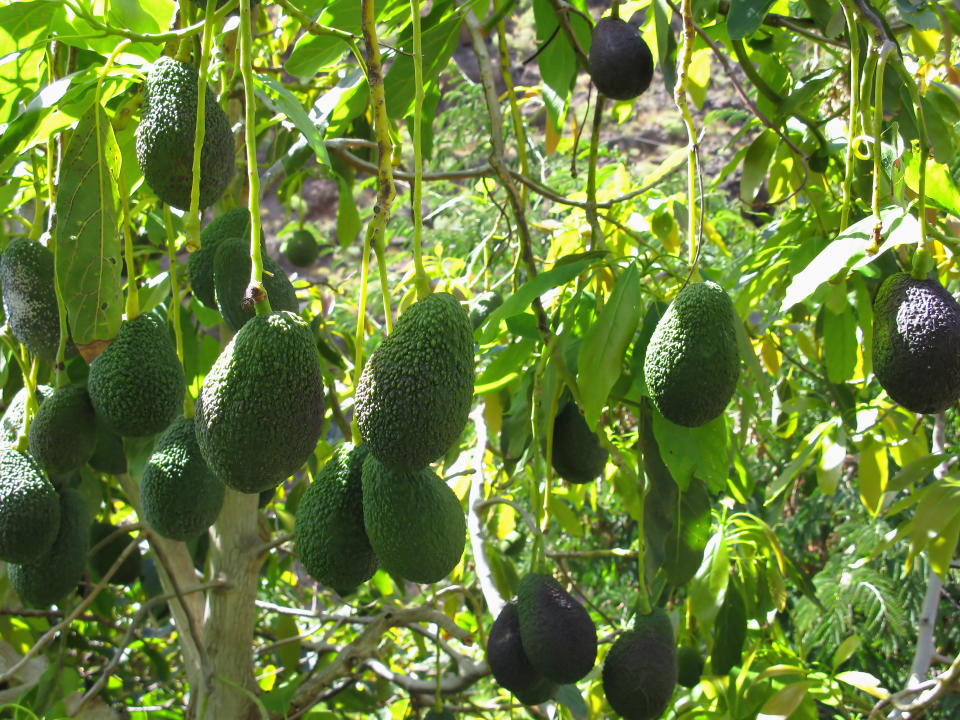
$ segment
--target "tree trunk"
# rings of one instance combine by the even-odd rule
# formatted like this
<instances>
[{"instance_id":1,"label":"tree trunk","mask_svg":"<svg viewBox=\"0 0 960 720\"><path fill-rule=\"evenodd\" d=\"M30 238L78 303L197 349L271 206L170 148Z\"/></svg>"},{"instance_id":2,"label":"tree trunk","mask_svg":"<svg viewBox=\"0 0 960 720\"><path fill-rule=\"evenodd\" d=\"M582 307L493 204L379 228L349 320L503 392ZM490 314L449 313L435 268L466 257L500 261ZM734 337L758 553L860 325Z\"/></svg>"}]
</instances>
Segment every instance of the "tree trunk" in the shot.
<instances>
[{"instance_id":1,"label":"tree trunk","mask_svg":"<svg viewBox=\"0 0 960 720\"><path fill-rule=\"evenodd\" d=\"M203 636L207 664L205 674L210 692L203 702L203 718L246 720L257 717L257 708L250 695L257 691L253 668L253 647L256 612L255 604L258 575L261 559L257 550L260 544L257 520L258 495L241 493L228 488L222 510L212 532L210 555L214 578L228 583L228 588L208 590Z\"/></svg>"}]
</instances>

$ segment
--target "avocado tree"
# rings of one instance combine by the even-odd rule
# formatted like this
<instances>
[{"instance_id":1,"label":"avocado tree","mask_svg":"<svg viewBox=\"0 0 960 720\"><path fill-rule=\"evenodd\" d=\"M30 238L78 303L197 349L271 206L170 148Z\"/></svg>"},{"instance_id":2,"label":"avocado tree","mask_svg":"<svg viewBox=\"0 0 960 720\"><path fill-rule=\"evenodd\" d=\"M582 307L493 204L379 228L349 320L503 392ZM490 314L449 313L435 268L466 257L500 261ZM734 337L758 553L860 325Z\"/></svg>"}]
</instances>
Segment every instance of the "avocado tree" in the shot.
<instances>
[{"instance_id":1,"label":"avocado tree","mask_svg":"<svg viewBox=\"0 0 960 720\"><path fill-rule=\"evenodd\" d=\"M960 153L959 7L945 0L474 0L0 1L0 340L0 715L21 718L743 718L952 718L960 711L960 633L955 618L960 496L958 469Z\"/></svg>"}]
</instances>

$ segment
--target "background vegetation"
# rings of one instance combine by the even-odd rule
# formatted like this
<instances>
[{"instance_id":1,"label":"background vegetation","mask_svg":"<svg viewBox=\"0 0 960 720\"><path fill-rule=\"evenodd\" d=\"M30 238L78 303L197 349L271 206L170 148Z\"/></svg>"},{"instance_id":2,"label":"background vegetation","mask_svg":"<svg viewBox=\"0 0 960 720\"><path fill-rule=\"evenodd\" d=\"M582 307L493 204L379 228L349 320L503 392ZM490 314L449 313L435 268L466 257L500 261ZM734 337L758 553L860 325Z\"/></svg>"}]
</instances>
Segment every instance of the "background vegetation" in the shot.
<instances>
[{"instance_id":1,"label":"background vegetation","mask_svg":"<svg viewBox=\"0 0 960 720\"><path fill-rule=\"evenodd\" d=\"M56 249L59 267L89 268L129 251L115 273L93 273L105 307L84 304L90 276L61 276L61 307L88 358L117 331L126 287L137 284L140 311L155 310L170 320L193 398L228 336L217 314L192 299L183 268L200 226L231 207L249 206L273 256L291 231L307 226L323 240L317 265L291 272L322 356L328 397L325 433L308 465L259 507L233 493L210 536L189 544L160 539L139 518L137 482L155 438L125 442L130 472L111 477L86 468L74 479L95 517L127 527L144 557L141 576L127 587L87 578L75 594L53 609L23 607L0 572L0 715L59 718L418 717L439 702L465 717L611 717L600 683L601 658L640 606L666 607L681 640L709 658L702 682L675 695L668 718L779 718L956 717L960 653L954 556L960 529L957 412L920 417L891 402L871 373L872 298L884 276L909 266L916 247L930 251L940 283L957 294L960 79L957 68L960 8L945 0L683 0L613 0L619 15L638 22L658 65L652 89L636 103L606 103L591 92L585 66L591 24L611 8L578 0L286 0L179 6L168 0L0 0L0 244L25 235ZM428 587L399 582L383 572L344 598L306 577L292 552L292 516L307 482L349 432L358 368L421 283L457 294L472 310L488 290L506 300L477 331L476 403L465 435L437 468L461 499L470 535L462 561L446 581ZM233 124L240 169L223 197L201 217L165 208L142 180L133 149L143 76L162 53L194 56ZM483 656L485 632L541 547L561 581L588 606L602 641L595 671L540 708L523 708L493 682ZM641 373L646 343L666 304L690 278L713 279L729 291L741 323L741 380L724 416L696 430L671 425L651 407ZM611 455L602 478L585 485L564 484L552 472L552 419L566 397L575 397ZM7 333L0 358L3 403L23 385L54 377ZM88 366L82 356L66 362L69 379L83 383Z\"/></svg>"}]
</instances>

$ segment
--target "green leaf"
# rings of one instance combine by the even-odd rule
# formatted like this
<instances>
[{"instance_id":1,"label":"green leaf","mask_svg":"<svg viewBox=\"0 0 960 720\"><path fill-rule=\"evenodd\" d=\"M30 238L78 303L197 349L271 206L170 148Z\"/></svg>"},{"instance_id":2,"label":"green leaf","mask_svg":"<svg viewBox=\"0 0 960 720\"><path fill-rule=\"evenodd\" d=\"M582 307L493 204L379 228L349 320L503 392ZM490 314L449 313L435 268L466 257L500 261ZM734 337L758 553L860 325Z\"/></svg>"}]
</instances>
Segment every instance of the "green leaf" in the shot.
<instances>
[{"instance_id":1,"label":"green leaf","mask_svg":"<svg viewBox=\"0 0 960 720\"><path fill-rule=\"evenodd\" d=\"M673 12L664 0L653 0L654 17L656 36L657 65L660 67L666 89L672 95L677 78L676 67L677 42L671 23Z\"/></svg>"},{"instance_id":2,"label":"green leaf","mask_svg":"<svg viewBox=\"0 0 960 720\"><path fill-rule=\"evenodd\" d=\"M949 562L955 550L957 542L957 519L960 515L960 480L945 478L925 487L913 518L907 562L909 568L913 558L929 544L940 538L948 544L946 562L943 562L944 548L940 548L940 552L937 558L939 570L935 569L943 578L943 570L949 570Z\"/></svg>"},{"instance_id":3,"label":"green leaf","mask_svg":"<svg viewBox=\"0 0 960 720\"><path fill-rule=\"evenodd\" d=\"M845 229L801 271L794 276L780 305L780 311L784 312L811 296L821 285L837 275L871 262L880 256L884 250L895 245L916 243L919 232L918 221L895 205L881 209L882 233L887 239L876 254L868 255L867 250L872 246L872 233L875 223L873 216L869 216Z\"/></svg>"},{"instance_id":4,"label":"green leaf","mask_svg":"<svg viewBox=\"0 0 960 720\"><path fill-rule=\"evenodd\" d=\"M875 517L879 512L883 496L887 486L889 467L886 444L872 437L868 437L859 443L859 452L860 456L858 468L860 498L867 510Z\"/></svg>"},{"instance_id":5,"label":"green leaf","mask_svg":"<svg viewBox=\"0 0 960 720\"><path fill-rule=\"evenodd\" d=\"M960 216L960 192L952 176L949 168L930 157L926 164L925 192L927 201L933 201L952 214ZM919 189L919 155L915 153L908 153L906 159L904 177L906 185L916 193Z\"/></svg>"},{"instance_id":6,"label":"green leaf","mask_svg":"<svg viewBox=\"0 0 960 720\"><path fill-rule=\"evenodd\" d=\"M845 312L835 313L825 306L823 312L823 357L828 379L831 383L840 384L851 378L855 370L859 343L856 335L857 325L856 317L847 304Z\"/></svg>"},{"instance_id":7,"label":"green leaf","mask_svg":"<svg viewBox=\"0 0 960 720\"><path fill-rule=\"evenodd\" d=\"M566 502L555 495L552 492L548 500L548 505L551 516L558 521L562 528L570 534L576 537L582 537L584 533L580 520L577 515Z\"/></svg>"},{"instance_id":8,"label":"green leaf","mask_svg":"<svg viewBox=\"0 0 960 720\"><path fill-rule=\"evenodd\" d=\"M861 638L857 635L851 635L844 640L834 652L831 659L831 667L834 672L859 650L862 643Z\"/></svg>"},{"instance_id":9,"label":"green leaf","mask_svg":"<svg viewBox=\"0 0 960 720\"><path fill-rule=\"evenodd\" d=\"M946 581L951 568L951 562L956 552L957 545L960 538L960 513L958 513L951 522L942 529L929 543L928 554L931 567L942 580Z\"/></svg>"},{"instance_id":10,"label":"green leaf","mask_svg":"<svg viewBox=\"0 0 960 720\"><path fill-rule=\"evenodd\" d=\"M555 696L557 702L565 707L569 710L571 717L575 720L587 720L589 714L587 706L576 684L571 684L560 685Z\"/></svg>"},{"instance_id":11,"label":"green leaf","mask_svg":"<svg viewBox=\"0 0 960 720\"><path fill-rule=\"evenodd\" d=\"M887 488L888 492L898 492L905 489L929 475L944 459L946 455L937 453L918 458L901 467L889 482Z\"/></svg>"},{"instance_id":12,"label":"green leaf","mask_svg":"<svg viewBox=\"0 0 960 720\"><path fill-rule=\"evenodd\" d=\"M593 430L611 390L623 371L624 357L635 332L639 318L641 294L638 270L635 263L631 263L618 279L610 296L584 338L579 350L577 383L581 393L584 416L588 426Z\"/></svg>"},{"instance_id":13,"label":"green leaf","mask_svg":"<svg viewBox=\"0 0 960 720\"><path fill-rule=\"evenodd\" d=\"M649 407L645 404L641 409L639 422L640 426L638 440L643 473L646 479L646 483L643 506L643 526L647 549L645 561L649 566L645 568L648 576L665 562L667 538L673 527L678 502L679 490L662 459L654 435Z\"/></svg>"},{"instance_id":14,"label":"green leaf","mask_svg":"<svg viewBox=\"0 0 960 720\"><path fill-rule=\"evenodd\" d=\"M691 478L695 476L705 481L712 490L719 492L725 486L729 471L728 433L726 419L724 414L701 426L692 428L674 425L654 409L653 414L653 429L663 460L680 489L684 491L688 488Z\"/></svg>"},{"instance_id":15,"label":"green leaf","mask_svg":"<svg viewBox=\"0 0 960 720\"><path fill-rule=\"evenodd\" d=\"M764 703L756 720L786 720L801 704L808 691L815 683L808 681L802 681L781 688Z\"/></svg>"},{"instance_id":16,"label":"green leaf","mask_svg":"<svg viewBox=\"0 0 960 720\"><path fill-rule=\"evenodd\" d=\"M779 137L773 130L765 129L753 141L748 148L744 157L739 192L741 201L751 204L766 180L770 162L779 142Z\"/></svg>"},{"instance_id":17,"label":"green leaf","mask_svg":"<svg viewBox=\"0 0 960 720\"><path fill-rule=\"evenodd\" d=\"M511 381L521 373L536 344L535 340L527 339L521 339L498 351L488 366L475 380L475 393L479 394L492 391Z\"/></svg>"},{"instance_id":18,"label":"green leaf","mask_svg":"<svg viewBox=\"0 0 960 720\"><path fill-rule=\"evenodd\" d=\"M729 584L729 550L724 535L720 531L710 537L705 548L703 561L688 586L691 609L701 628L708 630L714 623L726 590Z\"/></svg>"},{"instance_id":19,"label":"green leaf","mask_svg":"<svg viewBox=\"0 0 960 720\"><path fill-rule=\"evenodd\" d=\"M705 485L694 477L686 491L681 494L675 515L675 521L665 543L666 555L664 566L668 583L678 587L684 585L693 578L701 564L710 533L711 525L711 512L710 497Z\"/></svg>"},{"instance_id":20,"label":"green leaf","mask_svg":"<svg viewBox=\"0 0 960 720\"><path fill-rule=\"evenodd\" d=\"M715 620L714 643L711 655L711 667L713 674L726 675L735 665L739 665L742 659L743 646L746 639L747 624L746 605L741 591L737 585L730 583L727 588L725 595Z\"/></svg>"},{"instance_id":21,"label":"green leaf","mask_svg":"<svg viewBox=\"0 0 960 720\"><path fill-rule=\"evenodd\" d=\"M504 303L489 315L487 321L482 327L481 343L487 343L495 338L499 330L499 322L524 312L534 300L553 288L568 282L582 272L594 262L593 256L587 258L567 263L559 262L550 270L539 274L522 285L516 293L505 299Z\"/></svg>"},{"instance_id":22,"label":"green leaf","mask_svg":"<svg viewBox=\"0 0 960 720\"><path fill-rule=\"evenodd\" d=\"M734 40L741 39L753 34L760 28L769 9L774 4L775 0L738 0L730 4L730 9L727 19L727 31L730 38Z\"/></svg>"},{"instance_id":23,"label":"green leaf","mask_svg":"<svg viewBox=\"0 0 960 720\"><path fill-rule=\"evenodd\" d=\"M542 92L543 100L547 108L548 119L555 131L559 132L563 125L578 72L578 67L576 55L562 28L558 28L558 22L555 9L549 0L534 0L533 4L536 39L539 48L549 40L549 44L536 57L543 85Z\"/></svg>"},{"instance_id":24,"label":"green leaf","mask_svg":"<svg viewBox=\"0 0 960 720\"><path fill-rule=\"evenodd\" d=\"M109 341L115 336L122 320L123 302L121 287L121 253L116 211L116 187L121 159L120 152L109 120L100 105L93 105L81 119L65 150L56 201L56 273L62 297L75 344L83 351L91 343Z\"/></svg>"},{"instance_id":25,"label":"green leaf","mask_svg":"<svg viewBox=\"0 0 960 720\"><path fill-rule=\"evenodd\" d=\"M302 134L316 155L318 162L325 167L330 167L330 160L323 139L324 133L327 127L329 115L336 103L336 98L330 98L331 94L338 96L344 92L343 88L336 87L324 94L321 100L326 100L327 112L317 112L318 107L322 107L320 101L309 115L296 97L275 78L263 75L254 75L254 85L265 104L273 110L285 116Z\"/></svg>"},{"instance_id":26,"label":"green leaf","mask_svg":"<svg viewBox=\"0 0 960 720\"><path fill-rule=\"evenodd\" d=\"M820 444L820 456L816 466L816 475L819 489L824 494L829 496L835 493L842 475L843 466L847 450L844 444L835 442L831 437L824 435Z\"/></svg>"},{"instance_id":27,"label":"green leaf","mask_svg":"<svg viewBox=\"0 0 960 720\"><path fill-rule=\"evenodd\" d=\"M342 177L337 177L338 190L337 235L341 248L346 248L353 244L362 227L362 223L352 190L352 183Z\"/></svg>"}]
</instances>

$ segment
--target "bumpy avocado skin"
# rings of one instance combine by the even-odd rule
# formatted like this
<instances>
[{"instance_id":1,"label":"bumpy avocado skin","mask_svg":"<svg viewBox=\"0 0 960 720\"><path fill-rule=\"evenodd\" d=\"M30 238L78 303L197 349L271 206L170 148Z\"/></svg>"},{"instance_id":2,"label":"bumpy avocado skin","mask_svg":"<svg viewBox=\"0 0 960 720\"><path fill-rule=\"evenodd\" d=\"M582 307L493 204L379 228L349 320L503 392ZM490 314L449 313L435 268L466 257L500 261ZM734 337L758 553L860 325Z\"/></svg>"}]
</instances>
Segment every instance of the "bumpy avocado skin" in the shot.
<instances>
[{"instance_id":1,"label":"bumpy avocado skin","mask_svg":"<svg viewBox=\"0 0 960 720\"><path fill-rule=\"evenodd\" d=\"M337 449L301 497L296 511L294 531L297 555L309 574L319 582L343 595L372 577L378 566L378 559L371 546L364 529L361 473L368 451L366 446L346 443Z\"/></svg>"},{"instance_id":2,"label":"bumpy avocado skin","mask_svg":"<svg viewBox=\"0 0 960 720\"><path fill-rule=\"evenodd\" d=\"M240 238L249 242L250 234L250 213L246 207L231 210L216 217L201 230L200 237L201 247L188 255L187 266L187 276L195 297L204 305L212 309L218 309L215 295L214 264L217 249L223 241L234 238Z\"/></svg>"},{"instance_id":3,"label":"bumpy avocado skin","mask_svg":"<svg viewBox=\"0 0 960 720\"><path fill-rule=\"evenodd\" d=\"M689 427L700 426L719 416L729 402L736 388L740 362L735 325L737 318L730 298L720 286L710 281L689 284L680 291L658 323L649 341L644 362L644 373L651 400L664 417L676 424Z\"/></svg>"},{"instance_id":4,"label":"bumpy avocado skin","mask_svg":"<svg viewBox=\"0 0 960 720\"><path fill-rule=\"evenodd\" d=\"M86 388L74 385L59 388L40 406L31 422L28 436L29 452L45 470L53 475L62 475L78 469L90 459L96 444L96 416Z\"/></svg>"},{"instance_id":5,"label":"bumpy avocado skin","mask_svg":"<svg viewBox=\"0 0 960 720\"><path fill-rule=\"evenodd\" d=\"M51 548L37 559L29 563L8 565L8 574L11 584L18 595L25 603L40 607L48 606L59 601L76 587L84 575L89 547L89 513L85 501L80 493L72 489L65 489L60 494L60 519L58 532Z\"/></svg>"},{"instance_id":6,"label":"bumpy avocado skin","mask_svg":"<svg viewBox=\"0 0 960 720\"><path fill-rule=\"evenodd\" d=\"M249 241L239 238L233 238L220 243L214 261L214 279L217 304L225 323L232 332L236 332L250 319L254 317L255 311L252 306L248 309L243 309L243 300L250 280L251 268L250 248ZM271 309L275 311L286 310L297 314L299 306L294 287L280 266L269 256L264 255L262 259L263 267L262 283L267 293Z\"/></svg>"},{"instance_id":7,"label":"bumpy avocado skin","mask_svg":"<svg viewBox=\"0 0 960 720\"><path fill-rule=\"evenodd\" d=\"M159 439L143 473L140 488L140 500L146 522L160 535L175 540L188 540L199 536L214 523L223 505L226 487L208 467L201 454L196 438L194 420L179 416Z\"/></svg>"},{"instance_id":8,"label":"bumpy avocado skin","mask_svg":"<svg viewBox=\"0 0 960 720\"><path fill-rule=\"evenodd\" d=\"M532 665L523 649L520 632L519 616L515 600L505 604L490 629L487 641L486 652L487 661L493 675L499 685L505 689L516 694L522 693L536 696L540 693L532 692L546 680ZM545 701L537 700L534 704Z\"/></svg>"},{"instance_id":9,"label":"bumpy avocado skin","mask_svg":"<svg viewBox=\"0 0 960 720\"><path fill-rule=\"evenodd\" d=\"M669 617L661 608L654 608L651 614L637 617L634 629L621 633L612 646L605 660L602 673L602 682L606 697L612 708L626 720L654 720L663 714L673 694L677 681L676 649Z\"/></svg>"},{"instance_id":10,"label":"bumpy avocado skin","mask_svg":"<svg viewBox=\"0 0 960 720\"><path fill-rule=\"evenodd\" d=\"M57 535L60 521L60 507L57 493L37 462L29 455L18 451L14 446L0 444L0 560L12 563L30 562L40 557L50 549Z\"/></svg>"},{"instance_id":11,"label":"bumpy avocado skin","mask_svg":"<svg viewBox=\"0 0 960 720\"><path fill-rule=\"evenodd\" d=\"M459 562L465 545L466 529L464 514L456 495L439 477L428 469L412 472L395 471L386 467L371 452L364 462L362 472L364 526L371 545L385 570L416 583L434 583L447 576Z\"/></svg>"},{"instance_id":12,"label":"bumpy avocado skin","mask_svg":"<svg viewBox=\"0 0 960 720\"><path fill-rule=\"evenodd\" d=\"M104 577L118 557L134 539L133 535L129 533L119 533L91 555L89 562L94 574L97 579ZM142 561L139 548L135 547L127 556L113 575L110 580L113 584L131 586L136 581L140 574ZM98 543L114 533L118 528L108 523L94 522L90 530L90 545L91 549Z\"/></svg>"},{"instance_id":13,"label":"bumpy avocado skin","mask_svg":"<svg viewBox=\"0 0 960 720\"><path fill-rule=\"evenodd\" d=\"M370 450L384 465L402 472L416 472L443 455L460 436L466 423L472 402L474 375L474 346L469 318L457 300L449 293L437 292L414 304L400 316L391 334L379 344L364 367L356 391L356 413L360 431Z\"/></svg>"},{"instance_id":14,"label":"bumpy avocado skin","mask_svg":"<svg viewBox=\"0 0 960 720\"><path fill-rule=\"evenodd\" d=\"M586 675L594 666L597 652L597 638L595 625L584 607L551 576L546 574L530 573L521 579L517 595L520 633L524 650L534 668L548 679L560 684L576 682Z\"/></svg>"},{"instance_id":15,"label":"bumpy avocado skin","mask_svg":"<svg viewBox=\"0 0 960 720\"><path fill-rule=\"evenodd\" d=\"M112 343L91 363L88 381L88 392L99 421L103 422L116 434L127 437L152 435L166 429L181 410L186 387L184 373L173 344L163 321L153 313L144 313L131 320L124 321Z\"/></svg>"},{"instance_id":16,"label":"bumpy avocado skin","mask_svg":"<svg viewBox=\"0 0 960 720\"><path fill-rule=\"evenodd\" d=\"M299 469L313 452L321 432L324 412L324 395L318 351L309 326L298 316L287 310L256 316L244 325L221 353L205 379L196 404L196 435L203 456L211 470L229 487L241 492L256 493L275 487Z\"/></svg>"},{"instance_id":17,"label":"bumpy avocado skin","mask_svg":"<svg viewBox=\"0 0 960 720\"><path fill-rule=\"evenodd\" d=\"M184 210L189 209L193 170L193 154L198 102L198 73L195 67L162 55L147 75L140 123L136 131L136 152L139 165L147 183L162 200L172 206ZM223 193L232 178L234 170L234 143L229 121L217 102L215 92L208 85L205 95L205 132L200 161L199 206L202 210L213 204Z\"/></svg>"},{"instance_id":18,"label":"bumpy avocado skin","mask_svg":"<svg viewBox=\"0 0 960 720\"><path fill-rule=\"evenodd\" d=\"M636 98L648 88L651 82L654 70L652 53L638 30L621 19L608 16L599 20L593 29L588 61L589 73L598 90L609 98L617 100L628 100Z\"/></svg>"},{"instance_id":19,"label":"bumpy avocado skin","mask_svg":"<svg viewBox=\"0 0 960 720\"><path fill-rule=\"evenodd\" d=\"M552 465L557 474L566 481L579 484L591 482L603 473L609 453L600 445L596 434L591 431L575 403L571 401L566 404L554 420L552 451Z\"/></svg>"},{"instance_id":20,"label":"bumpy avocado skin","mask_svg":"<svg viewBox=\"0 0 960 720\"><path fill-rule=\"evenodd\" d=\"M896 273L882 283L874 302L873 341L872 353L874 373L891 398L904 407L916 413L937 413L955 405L960 395L960 303L935 279L914 280L906 273Z\"/></svg>"},{"instance_id":21,"label":"bumpy avocado skin","mask_svg":"<svg viewBox=\"0 0 960 720\"><path fill-rule=\"evenodd\" d=\"M15 444L22 430L28 394L28 390L24 387L17 391L0 420L0 442ZM38 405L42 405L44 401L52 395L54 388L48 385L38 385L35 392Z\"/></svg>"},{"instance_id":22,"label":"bumpy avocado skin","mask_svg":"<svg viewBox=\"0 0 960 720\"><path fill-rule=\"evenodd\" d=\"M55 362L60 336L59 318L54 281L54 257L52 252L40 243L23 238L16 238L10 242L0 258L0 283L2 287L3 308L7 324L15 338L31 352L49 363Z\"/></svg>"}]
</instances>

